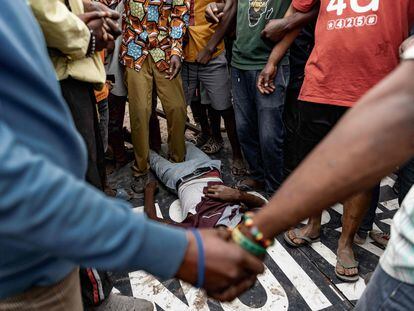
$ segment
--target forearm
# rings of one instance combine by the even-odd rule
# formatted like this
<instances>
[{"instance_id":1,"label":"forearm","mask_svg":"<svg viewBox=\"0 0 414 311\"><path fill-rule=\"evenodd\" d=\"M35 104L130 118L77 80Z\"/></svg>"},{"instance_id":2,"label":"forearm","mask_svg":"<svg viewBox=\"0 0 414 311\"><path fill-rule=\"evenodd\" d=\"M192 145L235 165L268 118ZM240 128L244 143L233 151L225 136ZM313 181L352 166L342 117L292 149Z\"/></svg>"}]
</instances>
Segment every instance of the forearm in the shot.
<instances>
[{"instance_id":1,"label":"forearm","mask_svg":"<svg viewBox=\"0 0 414 311\"><path fill-rule=\"evenodd\" d=\"M71 261L82 266L91 266L101 269L131 271L142 269L162 277L173 277L183 258L187 243L185 233L179 230L157 224L148 220L144 216L133 213L129 204L119 200L109 199L105 195L39 155L32 152L15 139L10 129L0 121L0 137L2 144L0 151L0 193L2 193L0 208L0 235L11 241L19 241L40 252ZM165 254L174 253L172 260L165 266ZM147 258L151 253L151 259Z\"/></svg>"},{"instance_id":2,"label":"forearm","mask_svg":"<svg viewBox=\"0 0 414 311\"><path fill-rule=\"evenodd\" d=\"M268 64L273 66L277 66L277 65L283 57L298 35L300 31L299 27L298 29L293 30L286 35L285 36L281 41L274 46L268 60Z\"/></svg>"},{"instance_id":3,"label":"forearm","mask_svg":"<svg viewBox=\"0 0 414 311\"><path fill-rule=\"evenodd\" d=\"M291 31L295 29L302 28L308 24L316 21L318 16L320 4L318 4L313 7L310 11L305 13L297 11L293 6L291 6L292 10L291 10L289 15L285 15L286 21L286 30L290 32Z\"/></svg>"},{"instance_id":4,"label":"forearm","mask_svg":"<svg viewBox=\"0 0 414 311\"><path fill-rule=\"evenodd\" d=\"M255 195L250 194L246 192L242 191L239 190L240 194L240 198L239 201L244 204L248 207L251 208L255 208L260 207L266 204L266 201L263 199Z\"/></svg>"},{"instance_id":5,"label":"forearm","mask_svg":"<svg viewBox=\"0 0 414 311\"><path fill-rule=\"evenodd\" d=\"M183 3L177 0L173 0L173 4L171 16L171 21L169 26L170 28L170 33L169 35L171 39L172 44L171 49L171 55L175 55L182 58L183 54L183 42L185 34L187 30L188 25L186 25L185 21L190 19L185 17L189 15L190 4L190 0L184 0ZM176 30L181 28L181 31Z\"/></svg>"},{"instance_id":6,"label":"forearm","mask_svg":"<svg viewBox=\"0 0 414 311\"><path fill-rule=\"evenodd\" d=\"M213 51L220 43L224 38L231 30L236 23L237 3L235 0L228 0L225 4L223 11L224 14L217 27L215 31L205 47Z\"/></svg>"},{"instance_id":7,"label":"forearm","mask_svg":"<svg viewBox=\"0 0 414 311\"><path fill-rule=\"evenodd\" d=\"M320 212L333 204L361 191L371 187L387 174L395 170L396 166L403 163L414 154L414 82L411 75L414 70L414 61L407 61L365 96L361 100L338 124L327 137L323 140L279 189L266 208L257 215L254 220L266 237L273 237L304 219Z\"/></svg>"},{"instance_id":8,"label":"forearm","mask_svg":"<svg viewBox=\"0 0 414 311\"><path fill-rule=\"evenodd\" d=\"M149 218L153 220L158 220L157 213L156 215L155 196L155 190L152 189L147 186L145 189L144 202L144 210L146 214L148 217Z\"/></svg>"}]
</instances>

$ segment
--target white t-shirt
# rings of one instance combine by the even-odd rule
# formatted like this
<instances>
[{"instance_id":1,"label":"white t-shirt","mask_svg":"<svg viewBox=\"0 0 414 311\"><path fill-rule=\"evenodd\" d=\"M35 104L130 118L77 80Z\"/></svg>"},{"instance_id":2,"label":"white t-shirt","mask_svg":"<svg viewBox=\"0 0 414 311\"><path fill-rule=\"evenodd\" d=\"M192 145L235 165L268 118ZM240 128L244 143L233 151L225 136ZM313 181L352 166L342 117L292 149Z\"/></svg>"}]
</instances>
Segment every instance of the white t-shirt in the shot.
<instances>
[{"instance_id":1,"label":"white t-shirt","mask_svg":"<svg viewBox=\"0 0 414 311\"><path fill-rule=\"evenodd\" d=\"M203 189L208 186L208 182L218 182L222 183L221 179L217 177L208 177L204 178L197 178L184 183L179 187L178 192L178 196L180 200L183 219L185 219L189 213L196 215L196 207L201 201L204 196Z\"/></svg>"}]
</instances>

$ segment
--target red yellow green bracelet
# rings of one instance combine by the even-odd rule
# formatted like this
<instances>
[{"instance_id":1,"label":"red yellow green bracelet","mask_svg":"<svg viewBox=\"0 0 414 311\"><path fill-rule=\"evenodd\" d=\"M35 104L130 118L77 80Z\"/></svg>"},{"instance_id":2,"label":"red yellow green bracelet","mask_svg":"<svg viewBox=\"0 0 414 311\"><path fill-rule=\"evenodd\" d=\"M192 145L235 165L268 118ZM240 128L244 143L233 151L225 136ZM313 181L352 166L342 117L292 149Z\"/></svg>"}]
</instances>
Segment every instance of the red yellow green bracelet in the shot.
<instances>
[{"instance_id":1,"label":"red yellow green bracelet","mask_svg":"<svg viewBox=\"0 0 414 311\"><path fill-rule=\"evenodd\" d=\"M251 240L242 233L238 227L236 227L236 228L232 230L232 238L234 242L247 251L252 254L259 257L265 255L266 253L266 249L261 246L253 241Z\"/></svg>"},{"instance_id":2,"label":"red yellow green bracelet","mask_svg":"<svg viewBox=\"0 0 414 311\"><path fill-rule=\"evenodd\" d=\"M263 234L254 223L253 220L254 213L250 212L246 212L243 217L244 220L243 225L247 228L257 244L261 245L263 248L267 248L273 245L274 243L274 239L265 239Z\"/></svg>"}]
</instances>

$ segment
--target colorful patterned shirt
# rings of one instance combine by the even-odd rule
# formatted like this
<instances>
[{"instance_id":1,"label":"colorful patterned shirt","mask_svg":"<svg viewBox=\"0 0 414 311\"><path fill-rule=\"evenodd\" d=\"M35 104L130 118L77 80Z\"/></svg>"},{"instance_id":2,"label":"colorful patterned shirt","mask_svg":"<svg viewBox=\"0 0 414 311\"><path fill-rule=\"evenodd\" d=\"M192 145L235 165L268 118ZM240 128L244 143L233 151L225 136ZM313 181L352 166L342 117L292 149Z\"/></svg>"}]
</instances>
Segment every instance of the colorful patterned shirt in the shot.
<instances>
[{"instance_id":1,"label":"colorful patterned shirt","mask_svg":"<svg viewBox=\"0 0 414 311\"><path fill-rule=\"evenodd\" d=\"M172 55L176 55L182 58L182 50L183 40L189 20L189 14L190 0L99 0L109 6L117 5L120 1L124 1L125 7L122 26L123 30L123 38L120 53L120 62L125 66L139 71L149 53L154 60L159 71L166 71L169 67L169 60Z\"/></svg>"}]
</instances>

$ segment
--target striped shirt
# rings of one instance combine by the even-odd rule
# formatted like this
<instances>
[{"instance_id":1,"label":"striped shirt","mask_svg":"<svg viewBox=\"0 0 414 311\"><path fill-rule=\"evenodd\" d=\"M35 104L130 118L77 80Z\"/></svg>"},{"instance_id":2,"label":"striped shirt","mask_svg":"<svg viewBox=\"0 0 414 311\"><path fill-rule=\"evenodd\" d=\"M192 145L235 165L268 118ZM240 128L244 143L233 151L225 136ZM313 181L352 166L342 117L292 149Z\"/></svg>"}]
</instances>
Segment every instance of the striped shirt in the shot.
<instances>
[{"instance_id":1,"label":"striped shirt","mask_svg":"<svg viewBox=\"0 0 414 311\"><path fill-rule=\"evenodd\" d=\"M380 264L384 271L392 277L405 283L414 284L414 187L412 187L403 202L400 208L394 217L391 229L391 237L386 250L381 259Z\"/></svg>"}]
</instances>

